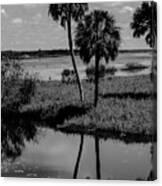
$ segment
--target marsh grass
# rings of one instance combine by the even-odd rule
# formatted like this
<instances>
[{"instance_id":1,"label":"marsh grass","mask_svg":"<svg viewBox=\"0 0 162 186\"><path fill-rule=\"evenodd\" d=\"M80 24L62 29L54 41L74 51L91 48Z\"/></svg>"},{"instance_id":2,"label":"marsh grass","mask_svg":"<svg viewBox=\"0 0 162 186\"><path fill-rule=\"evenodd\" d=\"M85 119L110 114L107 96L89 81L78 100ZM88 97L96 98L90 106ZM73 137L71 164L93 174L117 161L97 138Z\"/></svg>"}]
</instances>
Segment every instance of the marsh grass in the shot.
<instances>
[{"instance_id":1,"label":"marsh grass","mask_svg":"<svg viewBox=\"0 0 162 186\"><path fill-rule=\"evenodd\" d=\"M152 96L151 94L153 87L148 76L136 76L132 77L113 77L111 81L107 79L101 79L100 82L99 102L96 108L93 107L93 94L94 84L89 82L83 81L83 84L85 92L85 100L82 104L78 101L77 84L63 84L59 81L41 82L37 85L37 90L34 97L32 98L31 103L26 105L22 108L21 113L26 114L39 120L40 125L47 125L56 129L69 132L81 132L94 134L97 131L108 134L112 133L117 134L118 138L122 138L125 136L129 136L133 135L139 138L143 136L146 140L151 140L154 122L152 117L153 113L153 102L156 101L156 95Z\"/></svg>"}]
</instances>

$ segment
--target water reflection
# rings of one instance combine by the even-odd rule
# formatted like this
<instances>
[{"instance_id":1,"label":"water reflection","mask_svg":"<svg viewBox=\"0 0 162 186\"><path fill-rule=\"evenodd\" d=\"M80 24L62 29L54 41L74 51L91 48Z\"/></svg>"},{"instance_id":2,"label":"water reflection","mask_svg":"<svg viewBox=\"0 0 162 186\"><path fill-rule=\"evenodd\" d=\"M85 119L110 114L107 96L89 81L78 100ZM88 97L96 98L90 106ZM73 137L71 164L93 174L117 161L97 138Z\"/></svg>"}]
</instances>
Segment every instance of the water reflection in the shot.
<instances>
[{"instance_id":1,"label":"water reflection","mask_svg":"<svg viewBox=\"0 0 162 186\"><path fill-rule=\"evenodd\" d=\"M81 155L83 150L84 136L85 135L81 134L80 144L78 153L77 160L75 166L74 173L73 174L73 178L76 179L78 174L79 166L80 165Z\"/></svg>"},{"instance_id":2,"label":"water reflection","mask_svg":"<svg viewBox=\"0 0 162 186\"><path fill-rule=\"evenodd\" d=\"M1 151L2 159L5 158L10 158L14 159L18 156L20 156L22 152L25 147L24 141L26 140L28 141L33 140L37 132L37 128L35 124L30 118L30 117L24 119L20 114L10 113L10 114L6 116L5 113L2 113L3 117L2 118L1 135L2 133L1 140L1 144L2 146Z\"/></svg>"},{"instance_id":3,"label":"water reflection","mask_svg":"<svg viewBox=\"0 0 162 186\"><path fill-rule=\"evenodd\" d=\"M157 143L154 142L154 144L153 142L150 148L151 158L152 169L151 169L149 174L147 180L150 181L157 179Z\"/></svg>"},{"instance_id":4,"label":"water reflection","mask_svg":"<svg viewBox=\"0 0 162 186\"><path fill-rule=\"evenodd\" d=\"M95 146L96 160L96 177L97 179L101 179L101 171L100 156L100 149L99 142L99 138L97 135L93 138L95 138Z\"/></svg>"},{"instance_id":5,"label":"water reflection","mask_svg":"<svg viewBox=\"0 0 162 186\"><path fill-rule=\"evenodd\" d=\"M151 180L156 179L155 169L152 165L156 156L155 151L153 148L155 145L148 143L144 144L140 143L131 143L127 144L119 140L103 138L98 134L90 136L84 134L72 135L73 134L68 135L54 130L51 126L44 128L40 127L40 122L33 118L26 116L10 114L10 116L2 118L2 165L6 165L6 167L2 166L2 176L32 177L70 178L81 178L104 179L128 179ZM8 159L14 160L10 164L5 164ZM34 142L37 138L37 143Z\"/></svg>"},{"instance_id":6,"label":"water reflection","mask_svg":"<svg viewBox=\"0 0 162 186\"><path fill-rule=\"evenodd\" d=\"M97 179L101 179L101 170L100 166L101 168L100 159L100 151L99 142L99 138L97 134L96 136L94 136L95 147L96 163L96 177ZM73 178L76 179L78 174L80 162L81 161L81 157L83 149L84 140L84 136L85 135L81 134L80 144L78 153L77 160L75 166L74 172L73 174ZM88 179L91 177L85 177Z\"/></svg>"}]
</instances>

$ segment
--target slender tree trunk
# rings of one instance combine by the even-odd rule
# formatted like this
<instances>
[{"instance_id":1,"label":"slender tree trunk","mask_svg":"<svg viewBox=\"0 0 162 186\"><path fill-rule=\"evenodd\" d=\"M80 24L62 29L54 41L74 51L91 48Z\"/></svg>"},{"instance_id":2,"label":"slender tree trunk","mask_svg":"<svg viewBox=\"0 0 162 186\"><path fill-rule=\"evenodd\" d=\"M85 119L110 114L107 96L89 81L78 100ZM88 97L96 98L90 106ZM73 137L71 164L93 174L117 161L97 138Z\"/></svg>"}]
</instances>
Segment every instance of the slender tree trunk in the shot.
<instances>
[{"instance_id":1,"label":"slender tree trunk","mask_svg":"<svg viewBox=\"0 0 162 186\"><path fill-rule=\"evenodd\" d=\"M100 159L100 155L99 142L99 138L96 134L95 139L95 145L96 159L96 177L97 179L101 179L101 170Z\"/></svg>"},{"instance_id":2,"label":"slender tree trunk","mask_svg":"<svg viewBox=\"0 0 162 186\"><path fill-rule=\"evenodd\" d=\"M156 99L157 93L157 69L156 71L157 65L157 26L155 22L154 17L155 15L156 17L158 16L154 14L158 12L154 9L158 7L155 7L155 2L151 2L152 12L152 32L151 31L152 36L152 40L153 44L152 49L152 60L151 75L151 79L153 86L152 92L153 110L152 108L153 116L152 120L153 124L153 128L152 143L152 148L151 152L152 156L152 169L148 178L148 180L153 180L157 179L157 97ZM155 11L157 12L154 12Z\"/></svg>"},{"instance_id":3,"label":"slender tree trunk","mask_svg":"<svg viewBox=\"0 0 162 186\"><path fill-rule=\"evenodd\" d=\"M155 86L157 82L157 78L156 80L157 76L155 70L155 68L157 64L157 55L156 57L157 53L156 55L157 49L157 31L156 24L154 24L154 21L157 21L155 20L154 19L155 11L154 13L155 2L151 2L152 12L151 11L152 15L152 29L151 27L152 33L151 31L153 45L152 48L152 59L151 74L151 80L154 86Z\"/></svg>"},{"instance_id":4,"label":"slender tree trunk","mask_svg":"<svg viewBox=\"0 0 162 186\"><path fill-rule=\"evenodd\" d=\"M76 75L78 87L79 89L80 99L81 103L84 99L84 96L82 87L78 72L75 60L73 48L72 36L71 29L71 18L69 14L67 22L68 38L70 53L71 57L74 70L74 71Z\"/></svg>"},{"instance_id":5,"label":"slender tree trunk","mask_svg":"<svg viewBox=\"0 0 162 186\"><path fill-rule=\"evenodd\" d=\"M94 99L94 106L96 107L97 106L98 98L98 90L99 76L99 59L97 55L95 57L95 84Z\"/></svg>"},{"instance_id":6,"label":"slender tree trunk","mask_svg":"<svg viewBox=\"0 0 162 186\"><path fill-rule=\"evenodd\" d=\"M73 178L76 179L78 174L79 166L81 158L82 151L83 149L84 136L85 135L81 134L81 139L79 149L78 155L75 167L73 175Z\"/></svg>"},{"instance_id":7,"label":"slender tree trunk","mask_svg":"<svg viewBox=\"0 0 162 186\"><path fill-rule=\"evenodd\" d=\"M155 68L157 64L157 53L156 55L157 49L157 42L156 41L157 39L155 35L154 38L155 42L153 47L152 48L152 60L151 73L151 77L150 77L153 84L155 85L157 83L156 80L156 75Z\"/></svg>"},{"instance_id":8,"label":"slender tree trunk","mask_svg":"<svg viewBox=\"0 0 162 186\"><path fill-rule=\"evenodd\" d=\"M152 140L151 153L152 157L151 159L152 165L152 169L148 178L148 180L153 180L157 179L157 102L156 98L157 90L157 70L156 72L157 64L157 36L156 29L154 23L154 19L152 16L152 27L153 31L152 35L153 39L153 46L152 51L153 49L152 56L152 78L153 88L152 92L153 110L153 131ZM154 7L153 9L152 7L152 11L154 11ZM152 15L154 15L154 12L152 12ZM153 3L155 2L150 2ZM153 5L151 6L153 7Z\"/></svg>"}]
</instances>

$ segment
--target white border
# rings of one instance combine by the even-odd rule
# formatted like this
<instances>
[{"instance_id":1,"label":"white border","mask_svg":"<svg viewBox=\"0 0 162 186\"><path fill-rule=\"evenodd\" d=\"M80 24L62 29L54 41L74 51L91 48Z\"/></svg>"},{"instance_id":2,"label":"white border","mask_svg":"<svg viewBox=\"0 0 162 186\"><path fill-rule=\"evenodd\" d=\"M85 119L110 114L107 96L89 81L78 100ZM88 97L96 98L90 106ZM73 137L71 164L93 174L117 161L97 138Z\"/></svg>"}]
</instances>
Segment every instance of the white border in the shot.
<instances>
[{"instance_id":1,"label":"white border","mask_svg":"<svg viewBox=\"0 0 162 186\"><path fill-rule=\"evenodd\" d=\"M116 186L121 185L119 186L132 185L150 185L154 184L158 185L162 185L162 173L161 168L162 162L160 157L162 157L162 136L161 134L162 128L161 124L162 120L162 114L159 113L162 109L162 79L162 34L161 36L162 30L162 26L161 22L162 22L160 19L162 18L162 1L160 0L155 0L158 4L158 180L154 182L126 181L112 181L106 180L108 181L84 180L69 180L61 179L63 180L57 179L39 179L15 178L0 178L0 185L7 186L23 186L33 185L38 186L45 186L43 185L50 186L69 186L73 185L82 186L82 185L87 186L99 186L110 184ZM21 4L28 3L49 3L68 2L103 2L103 0L51 0L22 0L1 0L1 4L17 4L17 3ZM111 2L114 1L120 1L118 0L111 0ZM110 0L105 0L108 1Z\"/></svg>"}]
</instances>

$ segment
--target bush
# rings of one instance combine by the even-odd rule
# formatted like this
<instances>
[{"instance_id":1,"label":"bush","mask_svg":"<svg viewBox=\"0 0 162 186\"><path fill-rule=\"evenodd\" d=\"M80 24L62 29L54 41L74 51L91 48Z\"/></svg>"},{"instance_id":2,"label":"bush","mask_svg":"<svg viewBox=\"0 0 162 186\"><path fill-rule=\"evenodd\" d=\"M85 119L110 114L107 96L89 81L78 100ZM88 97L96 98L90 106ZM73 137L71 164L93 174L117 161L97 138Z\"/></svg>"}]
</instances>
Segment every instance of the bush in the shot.
<instances>
[{"instance_id":1,"label":"bush","mask_svg":"<svg viewBox=\"0 0 162 186\"><path fill-rule=\"evenodd\" d=\"M87 67L86 71L86 75L89 81L94 81L95 77L95 66L93 65L89 67ZM105 75L105 66L104 65L100 65L99 68L99 78L103 78Z\"/></svg>"},{"instance_id":2,"label":"bush","mask_svg":"<svg viewBox=\"0 0 162 186\"><path fill-rule=\"evenodd\" d=\"M106 69L106 74L109 75L114 75L117 70L115 67L111 67Z\"/></svg>"},{"instance_id":3,"label":"bush","mask_svg":"<svg viewBox=\"0 0 162 186\"><path fill-rule=\"evenodd\" d=\"M1 98L2 106L3 111L18 111L21 107L21 106L30 102L31 98L34 94L36 86L36 78L32 76L31 77L28 73L24 73L20 63L16 61L3 61L2 64L1 77L2 91Z\"/></svg>"},{"instance_id":4,"label":"bush","mask_svg":"<svg viewBox=\"0 0 162 186\"><path fill-rule=\"evenodd\" d=\"M69 76L71 71L72 70L66 69L64 69L62 73L62 76Z\"/></svg>"},{"instance_id":5,"label":"bush","mask_svg":"<svg viewBox=\"0 0 162 186\"><path fill-rule=\"evenodd\" d=\"M121 70L127 71L131 71L142 70L148 68L147 66L141 64L135 63L131 63L129 64L130 63L126 64L126 67Z\"/></svg>"},{"instance_id":6,"label":"bush","mask_svg":"<svg viewBox=\"0 0 162 186\"><path fill-rule=\"evenodd\" d=\"M61 81L64 83L76 83L76 76L74 70L66 69L64 69L62 73L61 72L62 77Z\"/></svg>"}]
</instances>

